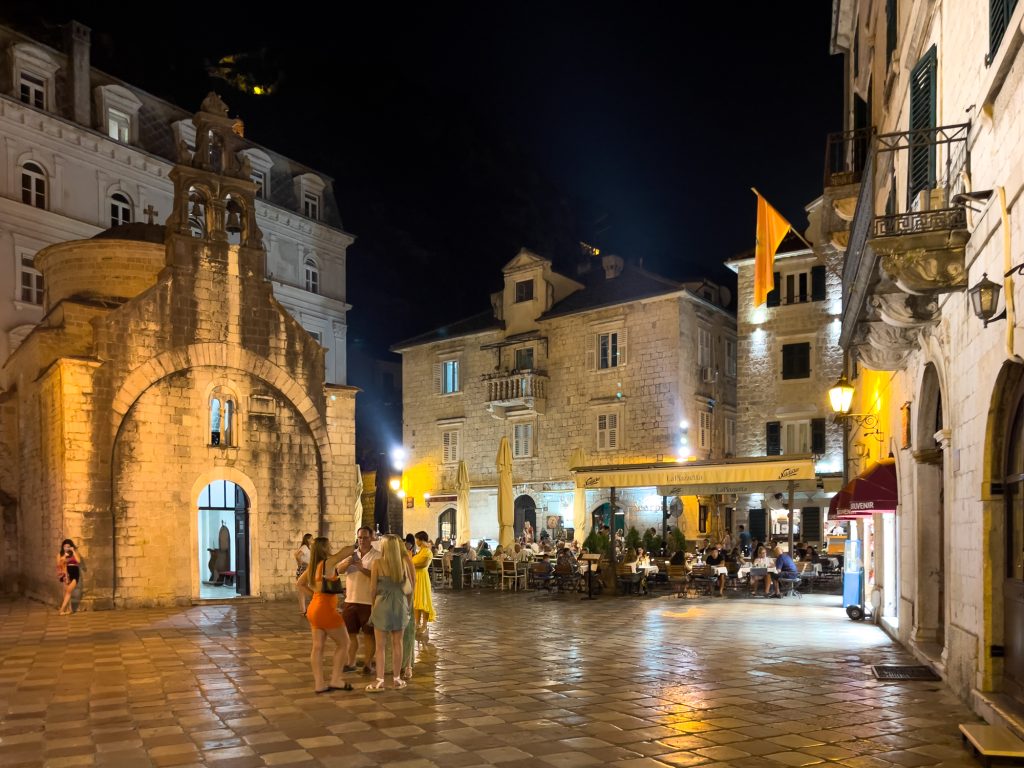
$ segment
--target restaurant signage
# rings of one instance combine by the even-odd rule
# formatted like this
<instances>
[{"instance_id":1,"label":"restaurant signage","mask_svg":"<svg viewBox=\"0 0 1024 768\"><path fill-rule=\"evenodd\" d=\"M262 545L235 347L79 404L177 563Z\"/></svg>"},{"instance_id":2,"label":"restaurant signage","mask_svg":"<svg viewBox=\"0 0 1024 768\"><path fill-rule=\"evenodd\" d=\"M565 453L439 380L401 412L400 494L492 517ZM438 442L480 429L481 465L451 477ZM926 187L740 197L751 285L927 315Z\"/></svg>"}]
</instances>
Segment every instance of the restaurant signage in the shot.
<instances>
[{"instance_id":1,"label":"restaurant signage","mask_svg":"<svg viewBox=\"0 0 1024 768\"><path fill-rule=\"evenodd\" d=\"M794 490L812 490L818 487L813 460L808 458L783 461L772 459L695 465L659 464L581 468L575 472L576 486L580 488L621 488L657 486L661 495L702 495L761 492L771 489L788 489L790 481L794 483Z\"/></svg>"}]
</instances>

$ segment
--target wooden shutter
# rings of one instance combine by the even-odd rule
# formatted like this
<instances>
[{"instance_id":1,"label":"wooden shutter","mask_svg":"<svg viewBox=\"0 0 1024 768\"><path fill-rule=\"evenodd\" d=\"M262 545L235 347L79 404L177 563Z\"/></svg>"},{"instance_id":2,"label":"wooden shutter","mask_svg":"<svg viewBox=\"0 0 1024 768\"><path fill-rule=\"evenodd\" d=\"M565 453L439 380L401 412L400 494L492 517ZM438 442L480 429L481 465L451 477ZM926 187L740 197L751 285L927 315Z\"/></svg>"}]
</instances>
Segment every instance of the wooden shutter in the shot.
<instances>
[{"instance_id":1,"label":"wooden shutter","mask_svg":"<svg viewBox=\"0 0 1024 768\"><path fill-rule=\"evenodd\" d=\"M626 364L626 345L627 337L626 332L624 329L617 332L617 343L618 355L617 366L623 366Z\"/></svg>"},{"instance_id":2,"label":"wooden shutter","mask_svg":"<svg viewBox=\"0 0 1024 768\"><path fill-rule=\"evenodd\" d=\"M886 5L886 50L885 65L887 69L897 45L897 26L898 22L897 5L897 0L887 0Z\"/></svg>"},{"instance_id":3,"label":"wooden shutter","mask_svg":"<svg viewBox=\"0 0 1024 768\"><path fill-rule=\"evenodd\" d=\"M707 505L699 505L698 533L706 534L708 531L707 527L709 515L709 509Z\"/></svg>"},{"instance_id":4,"label":"wooden shutter","mask_svg":"<svg viewBox=\"0 0 1024 768\"><path fill-rule=\"evenodd\" d=\"M435 363L433 366L433 391L438 394L442 393L442 363Z\"/></svg>"},{"instance_id":5,"label":"wooden shutter","mask_svg":"<svg viewBox=\"0 0 1024 768\"><path fill-rule=\"evenodd\" d=\"M600 451L607 447L607 417L604 413L597 416L597 447Z\"/></svg>"},{"instance_id":6,"label":"wooden shutter","mask_svg":"<svg viewBox=\"0 0 1024 768\"><path fill-rule=\"evenodd\" d=\"M769 307L776 307L780 306L781 288L782 283L781 278L781 273L777 272L773 272L774 289L767 294L766 301L766 305Z\"/></svg>"},{"instance_id":7,"label":"wooden shutter","mask_svg":"<svg viewBox=\"0 0 1024 768\"><path fill-rule=\"evenodd\" d=\"M1010 18L1017 4L1016 0L989 0L990 48L985 60L986 66L990 66L998 50L1009 23Z\"/></svg>"},{"instance_id":8,"label":"wooden shutter","mask_svg":"<svg viewBox=\"0 0 1024 768\"><path fill-rule=\"evenodd\" d=\"M607 448L614 449L618 448L618 414L611 413L607 415L608 430L607 428L608 439Z\"/></svg>"},{"instance_id":9,"label":"wooden shutter","mask_svg":"<svg viewBox=\"0 0 1024 768\"><path fill-rule=\"evenodd\" d=\"M781 423L777 421L766 423L766 455L781 455Z\"/></svg>"},{"instance_id":10,"label":"wooden shutter","mask_svg":"<svg viewBox=\"0 0 1024 768\"><path fill-rule=\"evenodd\" d=\"M934 44L912 70L910 82L910 108L909 125L910 131L921 131L935 127L936 113L936 86L937 50ZM911 135L909 150L908 198L907 206L909 211L918 192L933 188L935 184L936 162L936 147L933 136L926 133Z\"/></svg>"},{"instance_id":11,"label":"wooden shutter","mask_svg":"<svg viewBox=\"0 0 1024 768\"><path fill-rule=\"evenodd\" d=\"M826 420L823 418L816 418L811 420L811 453L817 455L824 455L826 451Z\"/></svg>"},{"instance_id":12,"label":"wooden shutter","mask_svg":"<svg viewBox=\"0 0 1024 768\"><path fill-rule=\"evenodd\" d=\"M597 346L599 342L599 335L595 334L589 334L586 338L585 347L585 366L587 370L592 371L596 369L597 365Z\"/></svg>"},{"instance_id":13,"label":"wooden shutter","mask_svg":"<svg viewBox=\"0 0 1024 768\"><path fill-rule=\"evenodd\" d=\"M458 430L452 430L443 432L443 464L456 463L459 459L459 438L460 434Z\"/></svg>"},{"instance_id":14,"label":"wooden shutter","mask_svg":"<svg viewBox=\"0 0 1024 768\"><path fill-rule=\"evenodd\" d=\"M826 297L826 268L822 265L816 265L811 268L812 296L812 301L823 301Z\"/></svg>"},{"instance_id":15,"label":"wooden shutter","mask_svg":"<svg viewBox=\"0 0 1024 768\"><path fill-rule=\"evenodd\" d=\"M804 507L801 509L800 526L800 539L806 542L822 542L822 511L820 507Z\"/></svg>"}]
</instances>

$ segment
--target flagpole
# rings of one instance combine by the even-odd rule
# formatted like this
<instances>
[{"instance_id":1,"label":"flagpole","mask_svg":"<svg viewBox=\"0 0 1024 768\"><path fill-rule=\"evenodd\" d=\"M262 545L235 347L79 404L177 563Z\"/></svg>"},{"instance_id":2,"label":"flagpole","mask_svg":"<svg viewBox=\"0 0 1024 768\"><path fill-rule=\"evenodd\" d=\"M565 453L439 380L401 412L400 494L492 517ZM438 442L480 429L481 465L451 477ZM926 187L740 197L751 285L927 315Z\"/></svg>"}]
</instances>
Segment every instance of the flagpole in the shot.
<instances>
[{"instance_id":1,"label":"flagpole","mask_svg":"<svg viewBox=\"0 0 1024 768\"><path fill-rule=\"evenodd\" d=\"M790 231L795 235L809 248L813 250L813 246L791 223L786 220L790 227ZM767 201L761 193L753 187L750 187L751 191L756 195L761 197Z\"/></svg>"}]
</instances>

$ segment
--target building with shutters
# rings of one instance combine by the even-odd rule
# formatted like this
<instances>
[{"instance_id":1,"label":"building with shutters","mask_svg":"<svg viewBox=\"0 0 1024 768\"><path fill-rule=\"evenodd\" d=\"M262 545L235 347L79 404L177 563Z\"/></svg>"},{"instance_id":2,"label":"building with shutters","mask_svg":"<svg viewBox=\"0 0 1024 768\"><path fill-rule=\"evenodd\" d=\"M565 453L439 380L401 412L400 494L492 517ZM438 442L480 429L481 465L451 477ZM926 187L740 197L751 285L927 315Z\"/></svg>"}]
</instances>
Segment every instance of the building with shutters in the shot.
<instances>
[{"instance_id":1,"label":"building with shutters","mask_svg":"<svg viewBox=\"0 0 1024 768\"><path fill-rule=\"evenodd\" d=\"M737 335L738 341L737 416L737 447L739 456L814 455L822 486L818 491L797 494L794 512L795 539L823 543L824 520L830 496L837 490L842 467L842 429L834 423L826 392L842 371L842 351L838 343L841 302L840 259L834 248L810 247L792 232L784 240L775 258L774 285L764 306L753 307L754 256L730 260L727 265L737 273ZM736 501L736 522L745 524L756 539L788 538L789 511L771 494L741 495ZM819 225L822 202L820 198L806 207L810 225L804 237L812 244L820 243Z\"/></svg>"},{"instance_id":2,"label":"building with shutters","mask_svg":"<svg viewBox=\"0 0 1024 768\"><path fill-rule=\"evenodd\" d=\"M431 535L463 542L466 533L456 529L456 477L460 460L466 462L470 483L471 537L498 537L496 456L502 435L508 437L512 449L516 536L528 519L536 530L558 535L573 527L573 484L569 465L575 451L582 450L586 464L595 466L721 457L735 452L736 398L736 338L729 291L707 281L683 284L654 275L615 256L589 255L574 278L555 272L549 260L523 249L503 270L504 289L492 295L492 310L432 331L394 346L402 356L403 438L408 457L401 484L405 497L405 530L426 529ZM662 500L651 487L623 491L612 511L608 491L587 491L587 530L572 532L582 539L595 521L643 530L662 526Z\"/></svg>"},{"instance_id":3,"label":"building with shutters","mask_svg":"<svg viewBox=\"0 0 1024 768\"><path fill-rule=\"evenodd\" d=\"M191 113L90 66L90 29L72 21L59 49L29 38L10 28L0 27L0 202L0 364L43 318L47 285L33 257L48 244L90 237L117 225L134 222L163 224L172 211L173 188L169 173L183 152L195 150L197 137ZM329 177L245 138L243 151L251 179L256 185L256 216L265 237L266 275L276 298L325 349L328 382L346 383L346 250L355 239L343 230Z\"/></svg>"},{"instance_id":4,"label":"building with shutters","mask_svg":"<svg viewBox=\"0 0 1024 768\"><path fill-rule=\"evenodd\" d=\"M821 230L843 259L840 346L846 351L852 390L851 447L871 433L869 455L850 450L849 477L859 475L878 455L893 455L897 487L896 513L868 514L856 525L867 541L866 563L882 626L937 672L979 715L1024 733L1018 714L1024 701L1024 320L1024 218L1019 208L1024 190L1024 85L1024 3L947 0L926 3L834 1L831 46L844 60L844 132L828 137Z\"/></svg>"}]
</instances>

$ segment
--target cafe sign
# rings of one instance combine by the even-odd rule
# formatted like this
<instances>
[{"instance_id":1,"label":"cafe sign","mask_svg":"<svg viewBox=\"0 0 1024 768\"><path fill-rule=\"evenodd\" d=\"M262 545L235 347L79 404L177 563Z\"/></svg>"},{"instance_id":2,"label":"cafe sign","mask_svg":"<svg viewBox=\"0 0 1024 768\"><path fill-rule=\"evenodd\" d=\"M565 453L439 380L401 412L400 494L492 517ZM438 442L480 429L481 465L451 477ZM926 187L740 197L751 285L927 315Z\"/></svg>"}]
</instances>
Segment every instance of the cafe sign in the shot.
<instances>
[{"instance_id":1,"label":"cafe sign","mask_svg":"<svg viewBox=\"0 0 1024 768\"><path fill-rule=\"evenodd\" d=\"M818 486L812 458L783 460L770 459L701 464L688 463L684 464L616 465L611 466L582 468L575 471L576 487L586 489L643 487L656 486L661 496L751 493L788 489L793 483L793 490L813 490Z\"/></svg>"}]
</instances>

